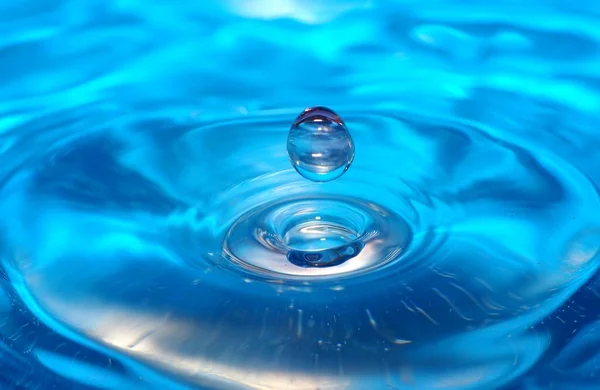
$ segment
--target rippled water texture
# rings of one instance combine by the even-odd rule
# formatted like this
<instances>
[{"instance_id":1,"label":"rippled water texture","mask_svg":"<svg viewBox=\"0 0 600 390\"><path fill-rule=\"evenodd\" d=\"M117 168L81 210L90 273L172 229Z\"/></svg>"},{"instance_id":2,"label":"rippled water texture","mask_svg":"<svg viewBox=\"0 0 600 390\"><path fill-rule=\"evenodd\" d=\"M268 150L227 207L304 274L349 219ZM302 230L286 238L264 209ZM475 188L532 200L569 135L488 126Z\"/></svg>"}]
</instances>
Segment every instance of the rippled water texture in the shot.
<instances>
[{"instance_id":1,"label":"rippled water texture","mask_svg":"<svg viewBox=\"0 0 600 390\"><path fill-rule=\"evenodd\" d=\"M600 182L600 11L592 1L286 1L248 0L198 1L25 1L0 2L0 388L25 390L234 389L371 389L592 390L600 388L600 198L597 187ZM353 166L337 180L319 184L301 177L289 163L286 143L291 124L304 108L319 105L329 107L342 117L356 146Z\"/></svg>"}]
</instances>

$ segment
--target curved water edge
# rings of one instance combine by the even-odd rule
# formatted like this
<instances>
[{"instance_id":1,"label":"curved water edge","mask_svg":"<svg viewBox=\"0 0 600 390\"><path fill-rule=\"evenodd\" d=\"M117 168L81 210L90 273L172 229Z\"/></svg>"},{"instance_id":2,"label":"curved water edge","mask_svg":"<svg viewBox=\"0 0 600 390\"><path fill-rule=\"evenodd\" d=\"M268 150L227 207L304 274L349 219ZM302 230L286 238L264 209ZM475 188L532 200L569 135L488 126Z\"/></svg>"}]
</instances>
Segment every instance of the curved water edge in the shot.
<instances>
[{"instance_id":1,"label":"curved water edge","mask_svg":"<svg viewBox=\"0 0 600 390\"><path fill-rule=\"evenodd\" d=\"M0 58L4 66L0 96L0 283L0 385L45 389L186 389L190 388L371 389L595 389L597 362L600 228L598 155L598 16L593 6L563 1L538 3L438 1L422 3L388 1L296 3L286 6L230 0L203 3L151 1L140 7L128 2L25 2L0 6ZM339 179L322 185L302 179L289 164L286 145L289 127L302 108L324 103L344 119L357 149L352 167Z\"/></svg>"}]
</instances>

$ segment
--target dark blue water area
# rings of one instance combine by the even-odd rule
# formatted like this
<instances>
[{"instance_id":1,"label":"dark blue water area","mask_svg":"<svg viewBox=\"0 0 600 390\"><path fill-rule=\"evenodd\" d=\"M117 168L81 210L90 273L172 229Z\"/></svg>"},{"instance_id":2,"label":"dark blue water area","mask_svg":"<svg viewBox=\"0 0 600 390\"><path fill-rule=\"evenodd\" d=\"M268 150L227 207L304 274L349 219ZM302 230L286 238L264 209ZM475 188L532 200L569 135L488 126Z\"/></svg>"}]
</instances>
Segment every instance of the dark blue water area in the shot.
<instances>
[{"instance_id":1,"label":"dark blue water area","mask_svg":"<svg viewBox=\"0 0 600 390\"><path fill-rule=\"evenodd\" d=\"M600 114L600 11L593 1L329 0L316 2L253 0L198 1L57 0L0 2L0 390L248 389L333 390L393 389L408 390L595 390L600 388ZM319 107L309 123L294 123L310 107Z\"/></svg>"}]
</instances>

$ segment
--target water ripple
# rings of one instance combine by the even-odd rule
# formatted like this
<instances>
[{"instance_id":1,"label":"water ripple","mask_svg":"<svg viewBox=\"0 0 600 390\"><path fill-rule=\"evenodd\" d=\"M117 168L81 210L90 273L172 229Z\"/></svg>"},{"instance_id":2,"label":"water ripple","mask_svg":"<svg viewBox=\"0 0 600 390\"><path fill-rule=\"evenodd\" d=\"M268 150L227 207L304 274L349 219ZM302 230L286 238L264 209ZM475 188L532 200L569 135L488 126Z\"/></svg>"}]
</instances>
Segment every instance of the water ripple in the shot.
<instances>
[{"instance_id":1,"label":"water ripple","mask_svg":"<svg viewBox=\"0 0 600 390\"><path fill-rule=\"evenodd\" d=\"M593 348L596 342L600 234L598 153L598 13L592 5L562 1L519 5L508 0L493 3L438 0L422 4L409 1L323 1L318 4L235 0L204 2L65 1L0 4L0 200L0 314L0 384L19 388L110 389L264 388L283 389L481 389L594 388L598 357ZM353 167L340 179L323 186L303 179L289 165L285 145L290 122L303 108L317 104L330 106L343 117L357 146ZM298 233L325 232L341 248L359 243L349 257L322 268L304 268L288 259ZM294 223L298 215L321 221L316 224Z\"/></svg>"},{"instance_id":2,"label":"water ripple","mask_svg":"<svg viewBox=\"0 0 600 390\"><path fill-rule=\"evenodd\" d=\"M36 307L87 338L191 383L225 386L231 381L246 386L279 386L281 380L309 380L308 388L325 385L332 379L321 375L332 372L355 383L367 383L361 372L383 376L387 369L404 370L419 389L438 386L492 388L530 368L547 349L547 339L522 333L561 306L597 269L598 216L587 212L600 204L595 187L583 173L548 150L507 134L504 138L480 126L399 112L355 113L348 110L347 121L353 132L361 156L344 178L325 186L303 180L288 165L284 144L287 115L279 114L193 125L154 121L130 124L125 131L99 130L36 154L4 187L1 205L6 221L2 224L7 266ZM286 272L265 277L243 271L220 255L227 229L244 213L283 198L316 196L356 197L382 215L392 212L401 215L415 237L408 246L388 247L381 269L330 280L288 278ZM462 352L460 365L447 345L472 345L482 339L497 356L511 355L504 366L492 356L470 358ZM60 373L61 360L41 350L37 356ZM445 377L428 374L433 361L449 370ZM241 378L250 363L266 377ZM81 366L88 374L76 380L89 384L92 368ZM509 354L499 347L508 340L515 340ZM237 143L221 144L222 131ZM241 261L257 261L263 258L244 254ZM201 362L211 368L198 373L194 368ZM182 306L180 299L185 296L199 297ZM128 380L113 378L123 389Z\"/></svg>"}]
</instances>

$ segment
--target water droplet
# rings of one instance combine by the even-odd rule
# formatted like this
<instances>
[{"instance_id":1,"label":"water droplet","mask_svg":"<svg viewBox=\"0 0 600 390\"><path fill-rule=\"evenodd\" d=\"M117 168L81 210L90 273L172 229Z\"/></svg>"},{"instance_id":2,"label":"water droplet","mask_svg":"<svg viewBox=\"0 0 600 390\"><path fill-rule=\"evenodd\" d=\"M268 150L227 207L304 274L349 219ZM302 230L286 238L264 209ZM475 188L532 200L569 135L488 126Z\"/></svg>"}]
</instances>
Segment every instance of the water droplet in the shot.
<instances>
[{"instance_id":1,"label":"water droplet","mask_svg":"<svg viewBox=\"0 0 600 390\"><path fill-rule=\"evenodd\" d=\"M307 179L318 182L327 182L338 178L343 175L353 162L355 149L353 141L342 119L333 111L324 107L312 107L303 111L296 119L290 130L287 143L287 149L290 160L297 172Z\"/></svg>"}]
</instances>

